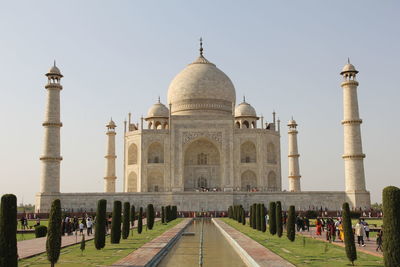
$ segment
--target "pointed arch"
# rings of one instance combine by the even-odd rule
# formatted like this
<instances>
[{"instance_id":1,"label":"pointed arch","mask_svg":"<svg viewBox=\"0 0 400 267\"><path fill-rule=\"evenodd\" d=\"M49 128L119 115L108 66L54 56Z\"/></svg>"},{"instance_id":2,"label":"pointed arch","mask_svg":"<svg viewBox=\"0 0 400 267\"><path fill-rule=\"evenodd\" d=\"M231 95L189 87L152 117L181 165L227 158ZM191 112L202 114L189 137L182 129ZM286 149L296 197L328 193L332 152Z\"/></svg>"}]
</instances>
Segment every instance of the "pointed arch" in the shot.
<instances>
[{"instance_id":1,"label":"pointed arch","mask_svg":"<svg viewBox=\"0 0 400 267\"><path fill-rule=\"evenodd\" d=\"M138 150L136 144L133 143L129 145L128 152L128 165L138 164L137 163L138 153Z\"/></svg>"},{"instance_id":2,"label":"pointed arch","mask_svg":"<svg viewBox=\"0 0 400 267\"><path fill-rule=\"evenodd\" d=\"M246 120L242 122L242 128L250 128L250 125L248 121Z\"/></svg>"},{"instance_id":3,"label":"pointed arch","mask_svg":"<svg viewBox=\"0 0 400 267\"><path fill-rule=\"evenodd\" d=\"M148 148L148 163L164 163L164 149L162 145L158 142L153 142Z\"/></svg>"},{"instance_id":4,"label":"pointed arch","mask_svg":"<svg viewBox=\"0 0 400 267\"><path fill-rule=\"evenodd\" d=\"M148 192L163 192L164 190L164 180L163 173L158 171L153 171L148 174L147 184L148 190Z\"/></svg>"},{"instance_id":5,"label":"pointed arch","mask_svg":"<svg viewBox=\"0 0 400 267\"><path fill-rule=\"evenodd\" d=\"M278 189L278 185L277 176L275 172L274 171L270 171L268 174L267 181L267 190L270 191L277 191Z\"/></svg>"},{"instance_id":6,"label":"pointed arch","mask_svg":"<svg viewBox=\"0 0 400 267\"><path fill-rule=\"evenodd\" d=\"M127 187L127 192L138 192L137 188L137 176L135 172L130 172L128 176Z\"/></svg>"},{"instance_id":7,"label":"pointed arch","mask_svg":"<svg viewBox=\"0 0 400 267\"><path fill-rule=\"evenodd\" d=\"M256 188L257 188L257 179L256 175L253 171L249 170L247 170L241 174L241 187L242 191L250 191Z\"/></svg>"},{"instance_id":8,"label":"pointed arch","mask_svg":"<svg viewBox=\"0 0 400 267\"><path fill-rule=\"evenodd\" d=\"M275 146L271 141L267 146L267 162L271 164L276 164L277 162L277 155Z\"/></svg>"},{"instance_id":9,"label":"pointed arch","mask_svg":"<svg viewBox=\"0 0 400 267\"><path fill-rule=\"evenodd\" d=\"M241 163L253 163L257 161L256 158L256 147L254 143L250 141L245 141L240 147L241 159Z\"/></svg>"}]
</instances>

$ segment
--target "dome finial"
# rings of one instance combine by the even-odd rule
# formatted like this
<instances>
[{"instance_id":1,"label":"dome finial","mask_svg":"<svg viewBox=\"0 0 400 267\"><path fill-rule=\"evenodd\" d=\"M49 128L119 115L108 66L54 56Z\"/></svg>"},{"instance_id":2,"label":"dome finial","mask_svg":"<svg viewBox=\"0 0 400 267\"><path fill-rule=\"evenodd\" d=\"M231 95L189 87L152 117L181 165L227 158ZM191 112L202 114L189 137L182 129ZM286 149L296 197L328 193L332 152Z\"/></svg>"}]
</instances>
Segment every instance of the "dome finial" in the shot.
<instances>
[{"instance_id":1,"label":"dome finial","mask_svg":"<svg viewBox=\"0 0 400 267\"><path fill-rule=\"evenodd\" d=\"M245 95L243 95L243 102L245 103L246 102Z\"/></svg>"},{"instance_id":2,"label":"dome finial","mask_svg":"<svg viewBox=\"0 0 400 267\"><path fill-rule=\"evenodd\" d=\"M160 96L158 96L158 103L160 103Z\"/></svg>"},{"instance_id":3,"label":"dome finial","mask_svg":"<svg viewBox=\"0 0 400 267\"><path fill-rule=\"evenodd\" d=\"M54 64L53 64L55 68L56 66L56 60L54 58Z\"/></svg>"},{"instance_id":4,"label":"dome finial","mask_svg":"<svg viewBox=\"0 0 400 267\"><path fill-rule=\"evenodd\" d=\"M350 58L348 56L348 64L350 64Z\"/></svg>"},{"instance_id":5,"label":"dome finial","mask_svg":"<svg viewBox=\"0 0 400 267\"><path fill-rule=\"evenodd\" d=\"M203 56L203 45L202 47L203 43L202 41L203 41L201 36L199 40L200 42L200 47L199 52L200 50L200 56Z\"/></svg>"}]
</instances>

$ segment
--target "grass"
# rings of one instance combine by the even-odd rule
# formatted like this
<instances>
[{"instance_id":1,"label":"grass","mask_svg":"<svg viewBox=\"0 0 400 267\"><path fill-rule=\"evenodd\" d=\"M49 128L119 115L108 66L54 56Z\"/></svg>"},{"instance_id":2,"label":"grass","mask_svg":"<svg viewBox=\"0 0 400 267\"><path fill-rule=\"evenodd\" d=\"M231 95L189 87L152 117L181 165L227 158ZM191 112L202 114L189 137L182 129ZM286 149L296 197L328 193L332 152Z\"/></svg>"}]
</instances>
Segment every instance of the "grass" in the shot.
<instances>
[{"instance_id":1,"label":"grass","mask_svg":"<svg viewBox=\"0 0 400 267\"><path fill-rule=\"evenodd\" d=\"M61 250L61 254L58 262L55 266L60 267L104 266L110 265L126 256L147 242L153 239L179 223L183 219L177 219L166 225L162 225L159 221L155 223L153 230L146 230L145 226L141 235L138 234L135 228L132 236L131 232L128 239L124 240L121 238L120 244L111 244L109 236L107 236L105 249L100 250L96 250L93 240L87 241L85 251L81 254L80 244L68 247ZM27 259L19 261L19 267L48 267L49 263L47 260L46 253Z\"/></svg>"},{"instance_id":2,"label":"grass","mask_svg":"<svg viewBox=\"0 0 400 267\"><path fill-rule=\"evenodd\" d=\"M35 234L33 233L27 233L21 234L23 233L17 233L17 241L20 241L27 240L35 238ZM30 225L31 226L34 227L32 226L36 225L36 220L28 220L28 230ZM41 220L41 225L48 226L48 220ZM19 231L21 229L21 225L19 221L18 222L18 224L17 226Z\"/></svg>"},{"instance_id":3,"label":"grass","mask_svg":"<svg viewBox=\"0 0 400 267\"><path fill-rule=\"evenodd\" d=\"M250 228L249 225L243 225L231 219L223 218L223 221L256 241L265 247L297 266L308 266L321 267L319 266L329 267L351 266L351 265L346 256L344 248L331 244L310 238L297 235L294 242L290 242L287 238L285 234L280 238L275 235L271 236L268 232L264 233ZM354 262L356 266L383 266L383 260L382 258L363 253L357 252L358 259Z\"/></svg>"}]
</instances>

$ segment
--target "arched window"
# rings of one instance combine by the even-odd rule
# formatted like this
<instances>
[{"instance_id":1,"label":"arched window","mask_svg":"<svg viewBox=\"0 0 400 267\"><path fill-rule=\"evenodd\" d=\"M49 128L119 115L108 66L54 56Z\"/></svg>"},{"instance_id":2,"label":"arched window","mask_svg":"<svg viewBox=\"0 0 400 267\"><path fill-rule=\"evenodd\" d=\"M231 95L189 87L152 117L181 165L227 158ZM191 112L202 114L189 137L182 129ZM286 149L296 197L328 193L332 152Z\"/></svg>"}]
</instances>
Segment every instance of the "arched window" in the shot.
<instances>
[{"instance_id":1,"label":"arched window","mask_svg":"<svg viewBox=\"0 0 400 267\"><path fill-rule=\"evenodd\" d=\"M235 124L236 128L240 128L240 122L238 120Z\"/></svg>"},{"instance_id":2,"label":"arched window","mask_svg":"<svg viewBox=\"0 0 400 267\"><path fill-rule=\"evenodd\" d=\"M277 155L276 151L275 146L273 143L269 143L267 146L267 162L271 164L276 164L277 162Z\"/></svg>"},{"instance_id":3,"label":"arched window","mask_svg":"<svg viewBox=\"0 0 400 267\"><path fill-rule=\"evenodd\" d=\"M135 144L131 144L128 149L128 165L130 165L137 164L138 150L136 145Z\"/></svg>"},{"instance_id":4,"label":"arched window","mask_svg":"<svg viewBox=\"0 0 400 267\"><path fill-rule=\"evenodd\" d=\"M277 176L275 172L274 171L270 171L268 175L267 182L267 187L268 191L276 191L278 190L277 183Z\"/></svg>"},{"instance_id":5,"label":"arched window","mask_svg":"<svg viewBox=\"0 0 400 267\"><path fill-rule=\"evenodd\" d=\"M249 122L247 121L243 121L242 126L243 124L243 128L250 128Z\"/></svg>"},{"instance_id":6,"label":"arched window","mask_svg":"<svg viewBox=\"0 0 400 267\"><path fill-rule=\"evenodd\" d=\"M139 191L137 189L137 176L135 172L131 172L131 174L130 172L128 176L127 187L127 192L135 192Z\"/></svg>"},{"instance_id":7,"label":"arched window","mask_svg":"<svg viewBox=\"0 0 400 267\"><path fill-rule=\"evenodd\" d=\"M163 175L162 173L157 171L158 172L150 172L148 175L148 191L151 192L162 192L164 187L164 180Z\"/></svg>"},{"instance_id":8,"label":"arched window","mask_svg":"<svg viewBox=\"0 0 400 267\"><path fill-rule=\"evenodd\" d=\"M160 143L156 142L150 145L148 149L148 163L164 163L164 152L163 147Z\"/></svg>"},{"instance_id":9,"label":"arched window","mask_svg":"<svg viewBox=\"0 0 400 267\"><path fill-rule=\"evenodd\" d=\"M241 162L244 163L252 163L256 162L256 147L254 143L249 141L248 141L244 143L243 143L240 148L241 158Z\"/></svg>"},{"instance_id":10,"label":"arched window","mask_svg":"<svg viewBox=\"0 0 400 267\"><path fill-rule=\"evenodd\" d=\"M257 190L257 181L256 174L252 171L248 170L244 172L243 172L241 176L241 187L242 191L246 191Z\"/></svg>"},{"instance_id":11,"label":"arched window","mask_svg":"<svg viewBox=\"0 0 400 267\"><path fill-rule=\"evenodd\" d=\"M199 155L198 153L197 160L198 165L207 165L207 155L203 153L200 153Z\"/></svg>"}]
</instances>

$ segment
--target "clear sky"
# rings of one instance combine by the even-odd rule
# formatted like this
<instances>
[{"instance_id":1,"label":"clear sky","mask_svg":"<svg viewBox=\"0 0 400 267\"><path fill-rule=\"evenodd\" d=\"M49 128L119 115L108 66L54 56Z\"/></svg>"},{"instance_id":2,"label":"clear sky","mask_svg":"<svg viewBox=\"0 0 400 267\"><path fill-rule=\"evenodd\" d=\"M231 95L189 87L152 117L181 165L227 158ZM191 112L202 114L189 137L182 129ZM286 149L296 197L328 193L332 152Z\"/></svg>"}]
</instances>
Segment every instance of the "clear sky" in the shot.
<instances>
[{"instance_id":1,"label":"clear sky","mask_svg":"<svg viewBox=\"0 0 400 267\"><path fill-rule=\"evenodd\" d=\"M399 163L399 123L400 17L400 5L398 1L362 1L62 1L2 1L0 11L0 111L2 125L0 135L0 194L12 192L18 196L18 202L33 203L35 194L39 191L40 167L45 101L45 74L55 59L64 76L62 94L62 147L61 192L98 192L103 190L103 179L105 166L106 124L112 116L117 124L117 190L122 191L123 121L131 111L134 121L139 121L158 97L165 103L168 86L173 77L198 56L198 40L201 35L204 40L205 56L227 74L233 80L239 102L243 96L270 122L272 110L276 111L283 123L281 143L283 188L287 189L287 122L293 114L299 125L299 142L301 182L303 190L344 190L343 146L341 77L339 73L349 57L358 70L360 115L363 120L362 131L367 188L371 191L372 202L381 201L381 190L388 185L400 186Z\"/></svg>"}]
</instances>

